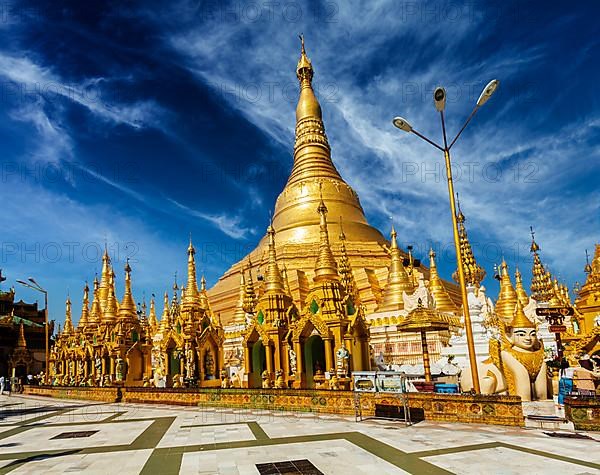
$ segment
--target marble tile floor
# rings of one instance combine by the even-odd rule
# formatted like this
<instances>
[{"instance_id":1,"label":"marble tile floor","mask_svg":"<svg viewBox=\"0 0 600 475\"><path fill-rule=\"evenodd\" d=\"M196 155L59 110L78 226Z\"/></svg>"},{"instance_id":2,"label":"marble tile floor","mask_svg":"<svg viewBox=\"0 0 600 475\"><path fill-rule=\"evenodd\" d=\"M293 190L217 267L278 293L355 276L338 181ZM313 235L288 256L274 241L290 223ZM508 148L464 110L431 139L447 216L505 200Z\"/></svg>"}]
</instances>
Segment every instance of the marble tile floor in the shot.
<instances>
[{"instance_id":1,"label":"marble tile floor","mask_svg":"<svg viewBox=\"0 0 600 475\"><path fill-rule=\"evenodd\" d=\"M369 420L357 423L350 417L242 409L223 409L137 404L111 404L20 396L0 397L0 474L56 473L181 474L259 474L257 465L307 459L323 474L482 474L600 474L600 433L589 433L593 440L582 440L551 438L539 430L493 426L424 422L408 427L399 422ZM62 433L92 431L89 437L53 439Z\"/></svg>"}]
</instances>

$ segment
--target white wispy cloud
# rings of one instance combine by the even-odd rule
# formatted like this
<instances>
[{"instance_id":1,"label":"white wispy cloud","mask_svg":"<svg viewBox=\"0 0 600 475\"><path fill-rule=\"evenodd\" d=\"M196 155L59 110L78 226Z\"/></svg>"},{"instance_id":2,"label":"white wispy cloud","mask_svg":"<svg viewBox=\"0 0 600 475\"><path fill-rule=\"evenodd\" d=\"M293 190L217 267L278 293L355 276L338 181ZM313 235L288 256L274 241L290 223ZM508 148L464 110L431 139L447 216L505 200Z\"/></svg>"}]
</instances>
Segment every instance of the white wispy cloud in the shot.
<instances>
[{"instance_id":1,"label":"white wispy cloud","mask_svg":"<svg viewBox=\"0 0 600 475\"><path fill-rule=\"evenodd\" d=\"M79 83L72 83L62 78L46 66L38 64L27 57L16 57L0 51L0 75L17 85L12 91L17 102L25 103L35 97L35 103L50 102L60 99L74 103L85 108L97 117L116 124L124 124L137 129L144 127L158 126L159 120L163 113L162 107L150 100L138 101L128 104L123 104L111 102L106 99L107 94L100 87L105 80L104 78L91 78Z\"/></svg>"},{"instance_id":2,"label":"white wispy cloud","mask_svg":"<svg viewBox=\"0 0 600 475\"><path fill-rule=\"evenodd\" d=\"M184 205L173 199L168 198L168 201L191 216L205 221L217 228L226 235L235 239L241 239L255 233L254 229L245 226L245 221L241 216L231 215L225 213L215 214L210 214L202 212Z\"/></svg>"}]
</instances>

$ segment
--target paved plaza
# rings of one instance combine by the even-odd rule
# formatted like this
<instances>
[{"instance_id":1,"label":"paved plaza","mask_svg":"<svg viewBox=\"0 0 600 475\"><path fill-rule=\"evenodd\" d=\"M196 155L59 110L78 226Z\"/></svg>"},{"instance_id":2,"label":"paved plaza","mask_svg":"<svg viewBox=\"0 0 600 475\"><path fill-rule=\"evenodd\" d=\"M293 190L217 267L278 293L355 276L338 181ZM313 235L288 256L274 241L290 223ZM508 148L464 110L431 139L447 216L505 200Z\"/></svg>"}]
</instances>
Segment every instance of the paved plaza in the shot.
<instances>
[{"instance_id":1,"label":"paved plaza","mask_svg":"<svg viewBox=\"0 0 600 475\"><path fill-rule=\"evenodd\" d=\"M253 410L99 403L20 396L1 397L0 402L0 474L116 473L120 474L303 474L472 474L600 474L600 434L590 433L591 439L552 438L540 430L424 422L407 427L403 423L378 420L355 422L353 417L328 416L305 413L298 414Z\"/></svg>"}]
</instances>

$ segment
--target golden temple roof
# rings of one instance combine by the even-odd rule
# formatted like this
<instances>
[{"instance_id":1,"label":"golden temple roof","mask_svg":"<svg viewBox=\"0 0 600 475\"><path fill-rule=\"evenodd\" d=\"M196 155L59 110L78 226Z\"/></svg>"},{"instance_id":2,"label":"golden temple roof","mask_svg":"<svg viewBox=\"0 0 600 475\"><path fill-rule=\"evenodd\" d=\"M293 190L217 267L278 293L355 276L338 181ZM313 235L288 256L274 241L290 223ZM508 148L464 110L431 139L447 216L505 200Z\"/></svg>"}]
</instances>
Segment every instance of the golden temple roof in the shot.
<instances>
[{"instance_id":1,"label":"golden temple roof","mask_svg":"<svg viewBox=\"0 0 600 475\"><path fill-rule=\"evenodd\" d=\"M450 326L447 316L446 319L438 310L422 306L422 302L419 300L419 305L408 313L408 314L397 326L398 331L404 332L439 331L448 330Z\"/></svg>"}]
</instances>

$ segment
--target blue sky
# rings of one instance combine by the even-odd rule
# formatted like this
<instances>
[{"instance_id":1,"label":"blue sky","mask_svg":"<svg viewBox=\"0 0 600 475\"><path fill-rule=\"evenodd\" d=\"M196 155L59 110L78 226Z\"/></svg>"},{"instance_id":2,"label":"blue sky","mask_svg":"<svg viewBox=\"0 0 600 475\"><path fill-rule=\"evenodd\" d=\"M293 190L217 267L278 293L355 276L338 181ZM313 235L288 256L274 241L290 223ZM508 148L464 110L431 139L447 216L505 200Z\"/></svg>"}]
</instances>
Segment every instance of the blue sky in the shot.
<instances>
[{"instance_id":1,"label":"blue sky","mask_svg":"<svg viewBox=\"0 0 600 475\"><path fill-rule=\"evenodd\" d=\"M600 101L597 88L600 47L596 21L600 8L597 2L437 2L396 1L252 2L0 2L0 115L2 227L0 264L10 284L31 275L50 290L51 319L63 320L65 295L70 291L76 320L79 315L83 282L100 270L100 250L107 241L117 269L119 294L125 257L131 257L135 298L161 294L171 285L175 271L183 276L189 232L198 248L198 266L212 286L222 272L253 248L264 233L273 204L291 169L299 48L298 33L304 33L335 164L359 195L370 222L387 233L392 215L403 246L412 243L421 258L432 243L438 250L441 273L448 279L454 268L447 191L441 158L433 148L391 127L391 117L402 115L427 136L440 140L439 123L430 96L437 84L448 87L447 121L450 135L459 129L483 87L492 77L501 80L500 90L480 112L453 149L457 187L478 261L487 269L489 294L497 295L492 266L505 257L512 269L518 263L528 287L530 277L529 226L534 225L544 261L567 285L583 279L584 251L599 241ZM38 297L21 288L18 295L29 301Z\"/></svg>"}]
</instances>

